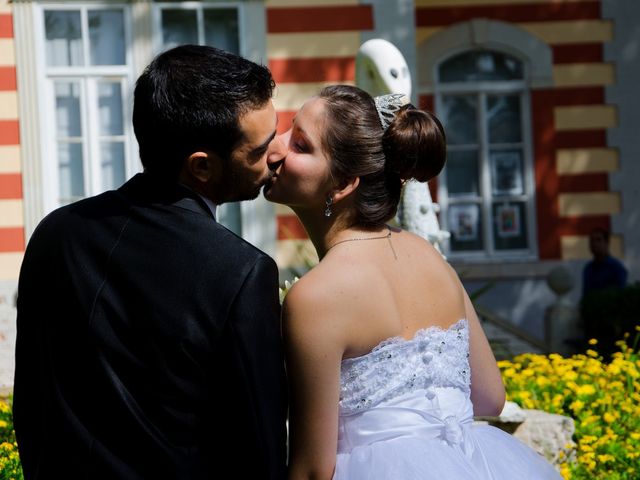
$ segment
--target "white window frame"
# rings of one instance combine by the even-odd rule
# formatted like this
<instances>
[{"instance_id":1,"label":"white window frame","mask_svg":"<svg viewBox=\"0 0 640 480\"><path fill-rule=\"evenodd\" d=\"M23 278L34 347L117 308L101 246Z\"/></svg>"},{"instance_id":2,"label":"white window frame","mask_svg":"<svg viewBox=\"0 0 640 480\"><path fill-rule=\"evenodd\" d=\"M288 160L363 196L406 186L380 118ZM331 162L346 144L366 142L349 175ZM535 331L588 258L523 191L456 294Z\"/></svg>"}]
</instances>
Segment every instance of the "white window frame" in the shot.
<instances>
[{"instance_id":1,"label":"white window frame","mask_svg":"<svg viewBox=\"0 0 640 480\"><path fill-rule=\"evenodd\" d=\"M417 48L417 82L419 95L433 95L437 107L438 94L437 70L442 60L462 52L474 49L484 49L505 53L523 61L526 74L524 80L528 90L552 88L554 84L553 73L552 49L546 42L517 25L488 19L475 19L465 22L461 22L441 30L418 43ZM527 272L534 262L521 257L514 258L508 257L489 258L485 255L468 257L463 255L454 255L456 264L470 263L470 269L475 264L485 264L486 268L497 267L499 263L508 263L511 274L516 271ZM530 115L523 126L527 135L531 135L531 120ZM537 229L537 217L533 203L532 226ZM530 257L535 261L538 257L537 252L531 252ZM537 240L537 234L532 227L529 233ZM532 249L537 248L537 241L530 244ZM531 103L528 93L526 104ZM440 218L445 220L444 211ZM528 154L532 155L533 150L529 149ZM443 180L438 180L439 186Z\"/></svg>"},{"instance_id":2,"label":"white window frame","mask_svg":"<svg viewBox=\"0 0 640 480\"><path fill-rule=\"evenodd\" d=\"M204 45L204 21L203 10L228 9L236 8L238 15L239 54L245 56L245 10L243 2L211 2L189 1L187 2L165 2L153 4L153 38L154 50L156 54L161 52L163 48L162 37L162 33L161 14L162 10L171 9L195 10L197 15L198 35L198 45Z\"/></svg>"},{"instance_id":3,"label":"white window frame","mask_svg":"<svg viewBox=\"0 0 640 480\"><path fill-rule=\"evenodd\" d=\"M453 260L476 262L511 260L532 260L538 258L535 210L535 190L531 121L530 95L526 80L528 74L527 65L523 62L525 80L503 81L461 82L440 83L439 78L439 67L449 59L463 52L456 52L444 58L435 65L435 103L436 113L443 110L443 95L451 94L460 95L474 95L477 99L477 126L479 159L479 195L457 197L453 200L448 196L446 164L438 182L438 202L441 206L440 222L445 230L449 230L448 219L448 212L450 205L460 203L478 203L476 199L480 196L481 223L484 249L475 251L452 251L450 240L446 240L443 246L447 257ZM492 193L487 124L485 117L486 96L491 94L499 94L504 95L519 94L522 134L523 167L523 177L524 194L509 196L509 201L523 201L525 206L528 249L495 250L493 238L493 205L495 198Z\"/></svg>"},{"instance_id":4,"label":"white window frame","mask_svg":"<svg viewBox=\"0 0 640 480\"><path fill-rule=\"evenodd\" d=\"M103 2L34 3L35 34L39 100L42 162L41 161L44 215L62 205L60 202L56 132L54 81L59 80L79 81L81 90L81 120L83 143L83 164L84 198L103 192L100 174L101 170L99 148L100 140L98 110L89 104L97 105L97 82L101 80L119 80L121 84L123 127L122 139L125 144L125 180L140 170L137 158L133 130L130 120L132 113L133 67L130 5L126 2ZM45 55L46 47L44 13L51 10L66 11L81 11L84 66L47 66ZM125 48L125 65L107 66L89 66L87 19L88 10L112 10L121 8L124 14Z\"/></svg>"}]
</instances>

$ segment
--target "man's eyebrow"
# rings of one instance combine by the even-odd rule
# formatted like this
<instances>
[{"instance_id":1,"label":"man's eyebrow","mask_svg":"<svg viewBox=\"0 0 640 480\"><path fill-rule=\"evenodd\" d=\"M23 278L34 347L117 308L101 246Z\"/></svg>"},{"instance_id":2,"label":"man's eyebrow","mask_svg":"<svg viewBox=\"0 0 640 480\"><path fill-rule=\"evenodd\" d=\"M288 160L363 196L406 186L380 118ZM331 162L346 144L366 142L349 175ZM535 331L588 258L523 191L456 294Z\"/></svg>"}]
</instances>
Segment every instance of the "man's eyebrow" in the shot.
<instances>
[{"instance_id":1,"label":"man's eyebrow","mask_svg":"<svg viewBox=\"0 0 640 480\"><path fill-rule=\"evenodd\" d=\"M267 149L268 145L272 142L276 135L276 130L273 131L273 132L266 141L251 150L251 153L256 153Z\"/></svg>"}]
</instances>

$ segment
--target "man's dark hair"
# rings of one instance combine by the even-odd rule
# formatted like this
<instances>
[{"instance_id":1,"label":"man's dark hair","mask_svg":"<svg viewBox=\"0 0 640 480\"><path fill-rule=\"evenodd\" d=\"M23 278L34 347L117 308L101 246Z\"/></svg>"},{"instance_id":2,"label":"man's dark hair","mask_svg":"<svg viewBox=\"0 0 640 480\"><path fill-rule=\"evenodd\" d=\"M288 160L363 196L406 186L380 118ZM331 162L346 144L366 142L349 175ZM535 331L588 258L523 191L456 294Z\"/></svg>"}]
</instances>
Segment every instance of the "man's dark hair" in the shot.
<instances>
[{"instance_id":1,"label":"man's dark hair","mask_svg":"<svg viewBox=\"0 0 640 480\"><path fill-rule=\"evenodd\" d=\"M210 150L226 159L242 136L239 126L239 118L249 111L263 107L270 99L275 85L268 69L236 55L213 47L192 45L183 45L164 52L156 57L137 80L134 95L133 124L142 163L146 171L166 177L176 178L184 159L197 150Z\"/></svg>"}]
</instances>

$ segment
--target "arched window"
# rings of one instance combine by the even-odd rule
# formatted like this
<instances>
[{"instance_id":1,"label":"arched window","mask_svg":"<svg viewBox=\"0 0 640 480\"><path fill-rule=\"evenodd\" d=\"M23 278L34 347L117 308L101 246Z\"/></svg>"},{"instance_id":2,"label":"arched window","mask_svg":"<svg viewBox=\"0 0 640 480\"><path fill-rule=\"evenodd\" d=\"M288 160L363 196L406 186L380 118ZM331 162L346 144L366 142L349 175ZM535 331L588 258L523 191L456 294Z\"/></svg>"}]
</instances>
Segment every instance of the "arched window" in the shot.
<instances>
[{"instance_id":1,"label":"arched window","mask_svg":"<svg viewBox=\"0 0 640 480\"><path fill-rule=\"evenodd\" d=\"M521 258L535 255L533 196L529 101L525 64L515 56L497 51L482 49L470 49L449 57L439 63L436 75L436 110L446 129L448 148L448 161L439 183L438 199L444 209L441 218L444 228L451 232L447 252L452 258L483 259L514 257Z\"/></svg>"}]
</instances>

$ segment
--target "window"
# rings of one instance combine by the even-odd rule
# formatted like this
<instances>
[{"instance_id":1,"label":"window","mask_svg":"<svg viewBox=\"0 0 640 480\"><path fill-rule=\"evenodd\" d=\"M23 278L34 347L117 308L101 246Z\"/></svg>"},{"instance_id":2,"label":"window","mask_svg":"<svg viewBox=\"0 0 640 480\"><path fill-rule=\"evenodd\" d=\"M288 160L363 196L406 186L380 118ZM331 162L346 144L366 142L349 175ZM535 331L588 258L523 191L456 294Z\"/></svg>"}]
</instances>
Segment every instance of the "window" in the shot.
<instances>
[{"instance_id":1,"label":"window","mask_svg":"<svg viewBox=\"0 0 640 480\"><path fill-rule=\"evenodd\" d=\"M437 111L445 126L448 145L448 160L439 185L439 200L443 208L441 220L445 228L452 233L447 246L448 253L452 258L473 259L503 258L511 256L520 259L534 255L533 226L533 186L529 129L528 96L523 62L510 55L490 50L469 50L442 61L437 70Z\"/></svg>"},{"instance_id":2,"label":"window","mask_svg":"<svg viewBox=\"0 0 640 480\"><path fill-rule=\"evenodd\" d=\"M45 160L43 169L49 190L44 202L47 210L120 186L133 171L128 108L131 80L128 53L128 7L110 4L109 6L44 6L39 12L42 37L44 82L41 86L45 105L43 119Z\"/></svg>"},{"instance_id":3,"label":"window","mask_svg":"<svg viewBox=\"0 0 640 480\"><path fill-rule=\"evenodd\" d=\"M230 3L222 3L210 4L198 2L168 3L157 4L155 15L156 33L156 43L158 52L184 44L195 44L212 46L238 54L243 55L240 30L240 6ZM241 204L236 202L218 206L217 213L218 220L237 234L242 235Z\"/></svg>"},{"instance_id":4,"label":"window","mask_svg":"<svg viewBox=\"0 0 640 480\"><path fill-rule=\"evenodd\" d=\"M158 31L161 37L161 51L183 44L197 44L214 46L237 54L241 54L239 27L239 7L230 5L211 5L189 2L191 3L170 3L159 5L158 12L160 27Z\"/></svg>"}]
</instances>

